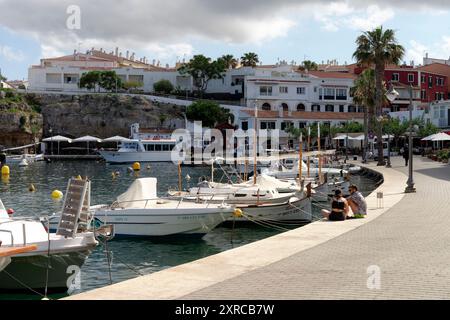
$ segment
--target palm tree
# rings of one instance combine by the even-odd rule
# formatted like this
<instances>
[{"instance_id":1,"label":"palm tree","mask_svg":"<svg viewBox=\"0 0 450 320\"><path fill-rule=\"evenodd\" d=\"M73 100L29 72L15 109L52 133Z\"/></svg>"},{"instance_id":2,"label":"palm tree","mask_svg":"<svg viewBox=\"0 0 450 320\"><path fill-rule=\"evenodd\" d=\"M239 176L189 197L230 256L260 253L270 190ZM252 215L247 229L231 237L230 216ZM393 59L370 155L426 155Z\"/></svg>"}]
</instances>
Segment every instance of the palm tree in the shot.
<instances>
[{"instance_id":1,"label":"palm tree","mask_svg":"<svg viewBox=\"0 0 450 320\"><path fill-rule=\"evenodd\" d=\"M309 60L306 60L305 62L304 60L301 66L299 66L299 70L303 71L305 70L312 71L316 71L318 70L318 66L317 63Z\"/></svg>"},{"instance_id":2,"label":"palm tree","mask_svg":"<svg viewBox=\"0 0 450 320\"><path fill-rule=\"evenodd\" d=\"M354 103L364 108L364 124L365 134L363 155L363 159L366 160L366 156L368 143L367 139L369 130L372 130L374 121L375 95L376 88L375 83L375 71L372 69L367 69L355 80L355 85L352 90L353 99Z\"/></svg>"},{"instance_id":3,"label":"palm tree","mask_svg":"<svg viewBox=\"0 0 450 320\"><path fill-rule=\"evenodd\" d=\"M359 65L367 67L375 67L375 83L376 87L375 100L375 110L377 116L381 116L383 104L383 92L382 90L385 68L387 64L399 64L405 53L404 47L398 44L393 30L389 29L383 30L382 25L374 30L365 32L356 39L357 48L353 55ZM383 151L382 127L380 122L377 127L378 145L378 166L385 165Z\"/></svg>"},{"instance_id":4,"label":"palm tree","mask_svg":"<svg viewBox=\"0 0 450 320\"><path fill-rule=\"evenodd\" d=\"M241 62L243 66L250 67L256 67L259 62L259 58L257 54L252 52L248 52L250 53L245 53L241 58Z\"/></svg>"},{"instance_id":5,"label":"palm tree","mask_svg":"<svg viewBox=\"0 0 450 320\"><path fill-rule=\"evenodd\" d=\"M224 62L224 63L228 69L235 69L238 65L238 61L233 55L229 54L228 55L224 55L220 58L219 59Z\"/></svg>"}]
</instances>

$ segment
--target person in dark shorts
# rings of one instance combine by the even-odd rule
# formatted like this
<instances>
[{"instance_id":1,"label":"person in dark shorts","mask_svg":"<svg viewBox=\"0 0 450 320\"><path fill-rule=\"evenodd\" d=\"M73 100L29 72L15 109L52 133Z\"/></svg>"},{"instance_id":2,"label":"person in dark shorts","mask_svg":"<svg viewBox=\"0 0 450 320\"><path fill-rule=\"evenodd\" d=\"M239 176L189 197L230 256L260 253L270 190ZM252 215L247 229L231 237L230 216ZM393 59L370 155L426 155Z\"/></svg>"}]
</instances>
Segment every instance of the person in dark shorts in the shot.
<instances>
[{"instance_id":1,"label":"person in dark shorts","mask_svg":"<svg viewBox=\"0 0 450 320\"><path fill-rule=\"evenodd\" d=\"M335 195L332 202L331 208L331 212L327 210L322 210L323 217L331 221L345 221L349 212L349 206L347 200L343 197L342 192L341 190L336 190Z\"/></svg>"}]
</instances>

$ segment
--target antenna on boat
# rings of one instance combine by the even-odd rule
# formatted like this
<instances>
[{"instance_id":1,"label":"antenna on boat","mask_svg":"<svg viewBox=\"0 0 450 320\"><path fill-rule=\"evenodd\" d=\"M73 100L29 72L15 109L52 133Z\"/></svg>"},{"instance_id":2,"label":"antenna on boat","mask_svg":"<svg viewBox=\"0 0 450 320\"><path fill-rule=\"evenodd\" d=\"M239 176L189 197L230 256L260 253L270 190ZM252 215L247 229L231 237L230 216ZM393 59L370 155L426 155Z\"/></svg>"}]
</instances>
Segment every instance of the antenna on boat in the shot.
<instances>
[{"instance_id":1,"label":"antenna on boat","mask_svg":"<svg viewBox=\"0 0 450 320\"><path fill-rule=\"evenodd\" d=\"M318 142L319 160L319 180L321 184L323 180L322 173L322 163L321 146L321 139L320 126L320 122L318 122Z\"/></svg>"},{"instance_id":2,"label":"antenna on boat","mask_svg":"<svg viewBox=\"0 0 450 320\"><path fill-rule=\"evenodd\" d=\"M307 149L309 155L310 150L311 138L311 128L312 127L308 126L308 136ZM310 177L310 156L308 155L307 162L308 160L307 167L307 173L309 179Z\"/></svg>"},{"instance_id":3,"label":"antenna on boat","mask_svg":"<svg viewBox=\"0 0 450 320\"><path fill-rule=\"evenodd\" d=\"M302 178L302 168L303 160L302 162L303 156L303 134L301 131L300 135L299 148L299 160L298 164L299 168L299 186L301 186Z\"/></svg>"}]
</instances>

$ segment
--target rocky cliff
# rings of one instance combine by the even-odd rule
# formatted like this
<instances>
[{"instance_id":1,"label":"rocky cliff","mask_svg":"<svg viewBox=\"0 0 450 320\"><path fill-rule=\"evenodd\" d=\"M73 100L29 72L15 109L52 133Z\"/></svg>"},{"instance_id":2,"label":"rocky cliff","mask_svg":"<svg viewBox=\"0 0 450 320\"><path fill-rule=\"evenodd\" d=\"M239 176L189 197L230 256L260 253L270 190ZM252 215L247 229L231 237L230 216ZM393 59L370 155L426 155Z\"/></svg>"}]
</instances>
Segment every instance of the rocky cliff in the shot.
<instances>
[{"instance_id":1,"label":"rocky cliff","mask_svg":"<svg viewBox=\"0 0 450 320\"><path fill-rule=\"evenodd\" d=\"M78 137L86 135L91 135L103 138L118 135L129 137L129 126L134 123L140 123L141 127L153 128L158 127L169 128L180 127L184 124L183 107L165 104L156 104L143 97L138 96L134 97L115 95L79 95L37 94L25 94L20 105L3 99L4 105L0 104L0 132L5 133L0 135L0 145L15 146L30 143L31 127L35 131L37 126L39 130L37 136L64 135L70 137ZM25 125L20 125L25 121Z\"/></svg>"}]
</instances>

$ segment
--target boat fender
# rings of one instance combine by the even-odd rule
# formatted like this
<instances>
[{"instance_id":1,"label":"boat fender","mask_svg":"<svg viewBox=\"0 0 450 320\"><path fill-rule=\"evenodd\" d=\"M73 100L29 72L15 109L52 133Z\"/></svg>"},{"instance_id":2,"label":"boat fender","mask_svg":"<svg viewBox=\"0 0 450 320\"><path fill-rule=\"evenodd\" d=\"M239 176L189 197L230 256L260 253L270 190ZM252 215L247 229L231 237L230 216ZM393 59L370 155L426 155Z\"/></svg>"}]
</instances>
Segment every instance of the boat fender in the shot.
<instances>
[{"instance_id":1,"label":"boat fender","mask_svg":"<svg viewBox=\"0 0 450 320\"><path fill-rule=\"evenodd\" d=\"M1 168L1 174L4 176L9 176L10 174L10 170L9 166L5 165Z\"/></svg>"},{"instance_id":2,"label":"boat fender","mask_svg":"<svg viewBox=\"0 0 450 320\"><path fill-rule=\"evenodd\" d=\"M29 189L28 187L29 192L36 192L36 188L35 188L34 184L30 184Z\"/></svg>"},{"instance_id":3,"label":"boat fender","mask_svg":"<svg viewBox=\"0 0 450 320\"><path fill-rule=\"evenodd\" d=\"M11 208L10 207L7 211L7 213L10 217L11 216L16 212Z\"/></svg>"},{"instance_id":4,"label":"boat fender","mask_svg":"<svg viewBox=\"0 0 450 320\"><path fill-rule=\"evenodd\" d=\"M237 208L236 208L233 213L233 216L237 218L239 218L243 217L243 213L241 209Z\"/></svg>"}]
</instances>

